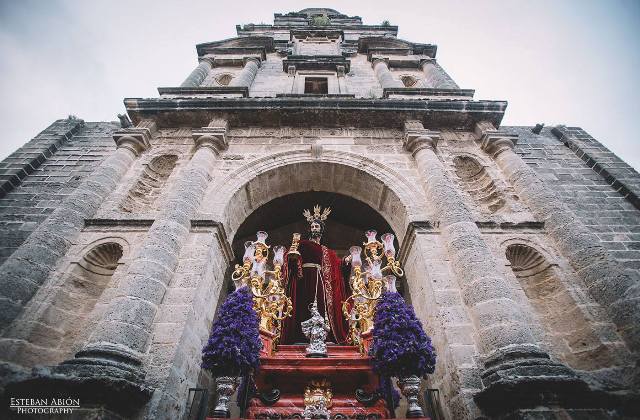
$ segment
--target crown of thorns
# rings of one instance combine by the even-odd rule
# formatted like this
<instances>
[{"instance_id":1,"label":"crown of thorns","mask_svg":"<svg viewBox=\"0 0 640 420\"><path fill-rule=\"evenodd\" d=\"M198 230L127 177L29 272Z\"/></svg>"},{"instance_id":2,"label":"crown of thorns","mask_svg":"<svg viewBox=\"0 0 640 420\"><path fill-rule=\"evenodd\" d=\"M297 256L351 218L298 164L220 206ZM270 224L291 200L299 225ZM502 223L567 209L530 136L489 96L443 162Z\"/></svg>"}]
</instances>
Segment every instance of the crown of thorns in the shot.
<instances>
[{"instance_id":1,"label":"crown of thorns","mask_svg":"<svg viewBox=\"0 0 640 420\"><path fill-rule=\"evenodd\" d=\"M315 205L313 209L313 216L308 208L303 211L303 215L309 223L310 223L316 220L325 221L331 212L331 208L327 207L321 212L321 205Z\"/></svg>"}]
</instances>

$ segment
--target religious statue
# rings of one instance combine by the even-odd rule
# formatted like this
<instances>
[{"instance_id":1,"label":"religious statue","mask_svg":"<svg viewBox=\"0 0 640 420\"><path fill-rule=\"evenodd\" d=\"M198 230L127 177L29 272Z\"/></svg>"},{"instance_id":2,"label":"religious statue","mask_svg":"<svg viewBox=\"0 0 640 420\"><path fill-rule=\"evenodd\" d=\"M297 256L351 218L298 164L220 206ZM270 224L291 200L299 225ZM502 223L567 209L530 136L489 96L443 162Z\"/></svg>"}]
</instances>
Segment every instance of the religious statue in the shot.
<instances>
[{"instance_id":1,"label":"religious statue","mask_svg":"<svg viewBox=\"0 0 640 420\"><path fill-rule=\"evenodd\" d=\"M291 316L283 321L282 344L290 344L308 342L302 330L301 323L312 317L311 309L313 302L317 300L317 307L321 316L328 319L330 329L327 340L339 344L345 344L347 340L348 330L347 324L341 309L343 301L347 300L348 274L350 270L350 258L340 259L333 250L321 244L322 237L325 227L325 221L332 210L328 207L321 211L321 206L315 205L312 214L308 209L302 213L310 224L309 239L300 239L300 234L294 234L294 239L291 247L287 254L283 268L284 280L284 286L286 293L292 300L294 310ZM347 273L346 277L343 272Z\"/></svg>"},{"instance_id":2,"label":"religious statue","mask_svg":"<svg viewBox=\"0 0 640 420\"><path fill-rule=\"evenodd\" d=\"M312 317L301 324L302 330L304 334L309 340L309 344L306 349L306 353L307 357L327 357L327 351L326 340L327 334L330 330L328 321L321 316L318 310L317 301L314 301L311 307L311 311Z\"/></svg>"}]
</instances>

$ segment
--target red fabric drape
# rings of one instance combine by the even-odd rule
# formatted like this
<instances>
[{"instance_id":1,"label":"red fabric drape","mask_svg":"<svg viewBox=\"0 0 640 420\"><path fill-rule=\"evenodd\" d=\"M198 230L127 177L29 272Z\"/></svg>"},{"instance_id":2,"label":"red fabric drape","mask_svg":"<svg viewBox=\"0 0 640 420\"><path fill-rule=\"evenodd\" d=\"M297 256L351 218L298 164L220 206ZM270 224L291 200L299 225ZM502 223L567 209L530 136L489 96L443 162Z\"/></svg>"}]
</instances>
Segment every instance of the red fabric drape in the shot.
<instances>
[{"instance_id":1,"label":"red fabric drape","mask_svg":"<svg viewBox=\"0 0 640 420\"><path fill-rule=\"evenodd\" d=\"M299 246L300 258L291 261L286 254L283 268L284 278L284 286L287 294L292 300L294 310L292 316L283 321L283 327L281 343L286 344L309 342L302 332L300 323L311 317L309 307L312 303L316 294L316 284L319 310L323 316L327 312L331 329L327 340L342 344L346 342L348 328L342 312L342 302L348 297L343 276L343 263L333 250L308 240L301 240ZM317 267L302 267L307 263L321 265L321 284L317 284Z\"/></svg>"}]
</instances>

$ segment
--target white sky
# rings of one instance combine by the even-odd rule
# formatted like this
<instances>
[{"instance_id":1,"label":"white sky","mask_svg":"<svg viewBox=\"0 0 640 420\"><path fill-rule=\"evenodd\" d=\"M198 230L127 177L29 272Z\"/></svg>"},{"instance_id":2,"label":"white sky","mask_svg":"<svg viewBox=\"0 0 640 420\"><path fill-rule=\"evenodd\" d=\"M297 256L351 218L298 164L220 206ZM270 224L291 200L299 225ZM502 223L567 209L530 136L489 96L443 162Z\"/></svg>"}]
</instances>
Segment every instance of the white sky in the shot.
<instances>
[{"instance_id":1,"label":"white sky","mask_svg":"<svg viewBox=\"0 0 640 420\"><path fill-rule=\"evenodd\" d=\"M0 0L0 91L2 95L0 122L4 133L0 142L0 159L4 158L54 121L72 114L89 121L110 121L125 110L121 101L126 97L157 97L157 86L178 86L196 65L195 44L235 37L235 23L272 23L274 12L284 13L310 7L329 7L349 15L360 15L366 23L374 24L387 20L399 27L399 37L415 42L438 44L437 59L461 87L476 89L476 99L498 99L510 102L502 125L533 125L539 122L580 126L636 168L640 168L640 151L637 122L640 118L640 82L636 73L640 63L640 1L634 0L508 0L332 1L200 1L90 1Z\"/></svg>"}]
</instances>

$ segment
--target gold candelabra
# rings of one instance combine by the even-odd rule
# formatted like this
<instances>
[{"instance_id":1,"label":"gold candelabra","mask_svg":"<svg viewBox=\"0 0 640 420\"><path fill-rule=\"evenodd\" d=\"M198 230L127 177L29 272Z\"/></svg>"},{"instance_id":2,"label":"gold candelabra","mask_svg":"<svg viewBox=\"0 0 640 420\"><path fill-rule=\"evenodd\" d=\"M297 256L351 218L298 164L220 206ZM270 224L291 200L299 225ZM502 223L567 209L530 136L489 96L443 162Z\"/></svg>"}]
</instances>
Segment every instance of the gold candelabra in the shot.
<instances>
[{"instance_id":1,"label":"gold candelabra","mask_svg":"<svg viewBox=\"0 0 640 420\"><path fill-rule=\"evenodd\" d=\"M272 249L273 255L273 270L266 270L271 247L266 244L267 233L259 230L256 241L249 241L245 243L245 251L242 265L237 264L232 276L236 289L241 287L248 286L252 292L254 301L254 308L260 319L260 329L275 334L274 342L280 337L282 326L282 320L291 315L293 309L292 302L286 295L282 283L282 267L284 260L285 247L277 246Z\"/></svg>"},{"instance_id":2,"label":"gold candelabra","mask_svg":"<svg viewBox=\"0 0 640 420\"><path fill-rule=\"evenodd\" d=\"M349 323L349 341L363 350L362 335L369 332L373 329L373 320L377 303L384 291L396 292L395 284L396 278L405 275L400 263L395 257L394 235L389 233L382 235L381 242L376 239L377 232L371 229L365 233L367 241L363 243L363 247L355 246L350 248L352 271L350 278L350 283L352 294L342 305L343 312ZM364 251L366 265L363 270L362 252Z\"/></svg>"}]
</instances>

